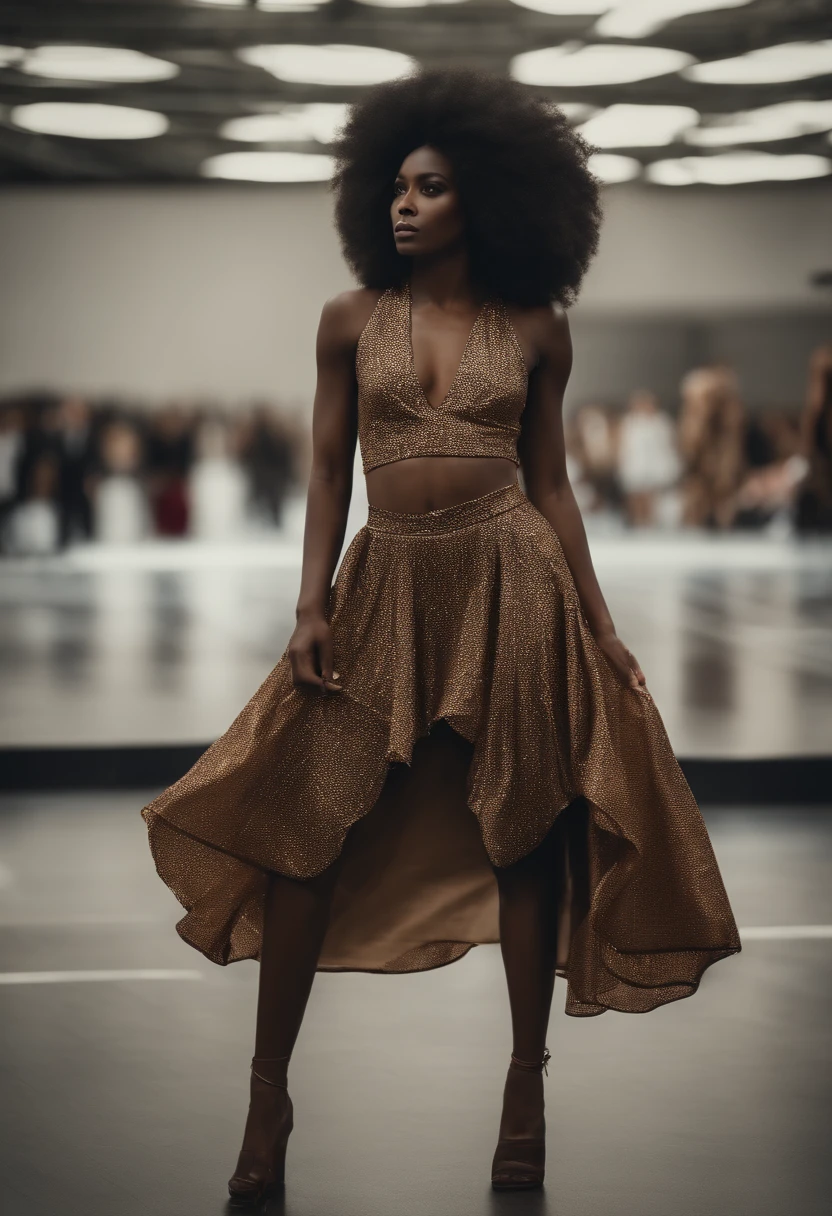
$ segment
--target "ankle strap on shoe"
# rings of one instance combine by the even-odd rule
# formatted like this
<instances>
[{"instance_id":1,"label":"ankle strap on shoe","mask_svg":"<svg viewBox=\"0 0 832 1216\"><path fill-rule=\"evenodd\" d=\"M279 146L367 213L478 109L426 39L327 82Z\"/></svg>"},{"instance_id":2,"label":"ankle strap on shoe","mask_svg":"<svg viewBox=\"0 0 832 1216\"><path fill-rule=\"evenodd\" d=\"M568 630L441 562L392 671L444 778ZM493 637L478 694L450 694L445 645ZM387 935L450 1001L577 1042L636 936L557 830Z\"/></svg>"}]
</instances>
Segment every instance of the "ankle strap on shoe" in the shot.
<instances>
[{"instance_id":1,"label":"ankle strap on shoe","mask_svg":"<svg viewBox=\"0 0 832 1216\"><path fill-rule=\"evenodd\" d=\"M548 1077L548 1064L551 1059L551 1054L546 1046L544 1049L543 1059L539 1062L529 1062L521 1060L512 1053L511 1056L511 1061L515 1066L532 1071L540 1072L544 1071Z\"/></svg>"},{"instance_id":2,"label":"ankle strap on shoe","mask_svg":"<svg viewBox=\"0 0 832 1216\"><path fill-rule=\"evenodd\" d=\"M251 1067L251 1072L263 1082L277 1087L288 1088L287 1082L275 1081L258 1071L259 1066L281 1062L290 1058L289 1056L271 1058L257 1057L252 1058Z\"/></svg>"}]
</instances>

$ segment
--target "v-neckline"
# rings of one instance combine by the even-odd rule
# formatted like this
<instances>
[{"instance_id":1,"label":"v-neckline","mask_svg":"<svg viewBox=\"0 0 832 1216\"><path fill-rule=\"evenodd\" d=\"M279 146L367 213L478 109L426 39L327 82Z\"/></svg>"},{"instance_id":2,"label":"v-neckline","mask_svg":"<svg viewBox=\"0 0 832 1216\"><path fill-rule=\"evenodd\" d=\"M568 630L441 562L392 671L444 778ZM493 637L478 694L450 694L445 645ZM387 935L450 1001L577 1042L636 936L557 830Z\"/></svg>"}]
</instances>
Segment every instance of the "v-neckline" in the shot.
<instances>
[{"instance_id":1,"label":"v-neckline","mask_svg":"<svg viewBox=\"0 0 832 1216\"><path fill-rule=\"evenodd\" d=\"M406 342L407 346L408 368L413 383L425 405L433 412L443 411L450 399L460 377L467 360L474 336L480 325L490 302L488 297L483 303L470 329L461 358L444 398L438 405L434 406L428 399L423 387L416 374L412 340L412 298L409 280L405 284Z\"/></svg>"}]
</instances>

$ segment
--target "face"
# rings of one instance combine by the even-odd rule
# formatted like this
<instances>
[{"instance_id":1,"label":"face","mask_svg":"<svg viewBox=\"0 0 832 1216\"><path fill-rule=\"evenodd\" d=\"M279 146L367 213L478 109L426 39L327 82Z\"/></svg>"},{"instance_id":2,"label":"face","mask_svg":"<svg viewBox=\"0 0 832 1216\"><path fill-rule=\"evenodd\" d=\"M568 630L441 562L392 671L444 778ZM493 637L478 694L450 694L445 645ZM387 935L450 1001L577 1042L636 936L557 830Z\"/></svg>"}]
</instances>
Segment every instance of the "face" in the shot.
<instances>
[{"instance_id":1,"label":"face","mask_svg":"<svg viewBox=\"0 0 832 1216\"><path fill-rule=\"evenodd\" d=\"M394 183L391 205L391 219L397 252L406 256L420 256L448 251L462 243L464 234L464 220L459 195L454 182L452 166L447 157L432 147L425 145L409 153L402 163Z\"/></svg>"}]
</instances>

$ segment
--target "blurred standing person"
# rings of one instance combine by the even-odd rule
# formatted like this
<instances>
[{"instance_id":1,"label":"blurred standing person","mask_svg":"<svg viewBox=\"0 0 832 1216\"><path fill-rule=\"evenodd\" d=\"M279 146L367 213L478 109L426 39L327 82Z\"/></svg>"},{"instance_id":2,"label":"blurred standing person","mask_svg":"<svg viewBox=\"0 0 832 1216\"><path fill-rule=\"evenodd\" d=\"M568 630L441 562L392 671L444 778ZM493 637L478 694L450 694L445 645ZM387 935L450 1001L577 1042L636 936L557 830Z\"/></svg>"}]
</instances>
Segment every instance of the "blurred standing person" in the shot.
<instances>
[{"instance_id":1,"label":"blurred standing person","mask_svg":"<svg viewBox=\"0 0 832 1216\"><path fill-rule=\"evenodd\" d=\"M24 417L23 410L17 402L9 401L0 406L0 552L2 547L6 521L15 504L18 493L18 470L24 447Z\"/></svg>"},{"instance_id":2,"label":"blurred standing person","mask_svg":"<svg viewBox=\"0 0 832 1216\"><path fill-rule=\"evenodd\" d=\"M213 417L201 421L196 433L196 461L190 471L189 488L191 534L197 538L217 541L240 535L245 526L246 479L239 462L231 457L229 450L230 443L229 428L221 418Z\"/></svg>"},{"instance_id":3,"label":"blurred standing person","mask_svg":"<svg viewBox=\"0 0 832 1216\"><path fill-rule=\"evenodd\" d=\"M246 431L242 453L242 459L249 478L251 501L255 513L275 526L281 526L285 499L293 479L294 465L293 447L287 431L274 411L264 404L257 404L254 409Z\"/></svg>"},{"instance_id":4,"label":"blurred standing person","mask_svg":"<svg viewBox=\"0 0 832 1216\"><path fill-rule=\"evenodd\" d=\"M142 456L141 439L135 425L126 419L113 419L102 430L100 449L101 453L102 475L97 483L94 500L95 536L101 542L111 544L131 544L143 539L149 530L148 508L144 488L140 479Z\"/></svg>"},{"instance_id":5,"label":"blurred standing person","mask_svg":"<svg viewBox=\"0 0 832 1216\"><path fill-rule=\"evenodd\" d=\"M832 345L824 345L813 352L810 362L806 401L801 421L801 447L807 466L804 480L798 489L795 514L795 528L800 534L832 532Z\"/></svg>"},{"instance_id":6,"label":"blurred standing person","mask_svg":"<svg viewBox=\"0 0 832 1216\"><path fill-rule=\"evenodd\" d=\"M150 499L156 533L162 536L181 536L187 533L189 520L188 476L193 460L193 443L191 423L184 409L175 404L170 404L159 411L151 420L147 446L147 468Z\"/></svg>"},{"instance_id":7,"label":"blurred standing person","mask_svg":"<svg viewBox=\"0 0 832 1216\"><path fill-rule=\"evenodd\" d=\"M735 373L725 365L694 369L685 376L681 384L682 399L678 427L679 449L685 464L683 487L683 523L692 526L726 529L732 525L737 508L737 494L745 469L745 414Z\"/></svg>"},{"instance_id":8,"label":"blurred standing person","mask_svg":"<svg viewBox=\"0 0 832 1216\"><path fill-rule=\"evenodd\" d=\"M657 496L675 485L681 470L673 421L661 408L656 395L648 390L641 389L632 393L619 427L618 462L619 481L625 496L625 506L628 522L634 526L650 526L656 522L656 506Z\"/></svg>"},{"instance_id":9,"label":"blurred standing person","mask_svg":"<svg viewBox=\"0 0 832 1216\"><path fill-rule=\"evenodd\" d=\"M617 453L617 422L609 408L594 404L585 404L579 408L574 418L574 432L577 438L583 481L593 490L588 509L593 512L617 508L620 504L620 495L616 475Z\"/></svg>"},{"instance_id":10,"label":"blurred standing person","mask_svg":"<svg viewBox=\"0 0 832 1216\"><path fill-rule=\"evenodd\" d=\"M85 399L77 395L65 397L59 408L57 434L59 454L57 500L60 519L60 541L62 548L75 539L89 540L93 533L92 507L91 498L94 477L97 470L96 440L90 407Z\"/></svg>"}]
</instances>

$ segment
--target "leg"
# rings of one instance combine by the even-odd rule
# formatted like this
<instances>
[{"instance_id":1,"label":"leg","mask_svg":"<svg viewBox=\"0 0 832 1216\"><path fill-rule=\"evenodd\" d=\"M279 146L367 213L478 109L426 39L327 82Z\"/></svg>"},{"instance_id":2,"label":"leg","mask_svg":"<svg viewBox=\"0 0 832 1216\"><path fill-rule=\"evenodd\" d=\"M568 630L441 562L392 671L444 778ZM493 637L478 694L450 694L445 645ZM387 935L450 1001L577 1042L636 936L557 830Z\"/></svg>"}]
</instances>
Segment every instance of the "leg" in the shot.
<instances>
[{"instance_id":1,"label":"leg","mask_svg":"<svg viewBox=\"0 0 832 1216\"><path fill-rule=\"evenodd\" d=\"M532 1065L542 1065L555 979L558 899L557 828L553 828L541 844L523 859L508 867L494 867L500 902L500 938L511 1012L513 1041L512 1055ZM496 1186L540 1186L543 1174L545 1123L542 1067L524 1068L512 1062L507 1070L499 1135L500 1141L537 1141L537 1147L513 1148L504 1144L497 1151L491 1177ZM530 1168L523 1170L524 1160Z\"/></svg>"},{"instance_id":2,"label":"leg","mask_svg":"<svg viewBox=\"0 0 832 1216\"><path fill-rule=\"evenodd\" d=\"M229 1187L233 1197L246 1198L282 1174L282 1158L278 1169L275 1165L281 1140L284 1146L292 1124L292 1108L286 1084L288 1066L305 1011L328 921L331 899L340 866L340 856L317 877L300 882L278 874L271 874L265 900L255 1039L255 1059L250 1084L250 1104L243 1142L236 1170Z\"/></svg>"},{"instance_id":3,"label":"leg","mask_svg":"<svg viewBox=\"0 0 832 1216\"><path fill-rule=\"evenodd\" d=\"M500 942L508 989L513 1031L513 1053L522 1060L539 1061L543 1055L555 980L558 905L556 828L553 828L538 847L515 864L507 867L494 867L500 902Z\"/></svg>"}]
</instances>

